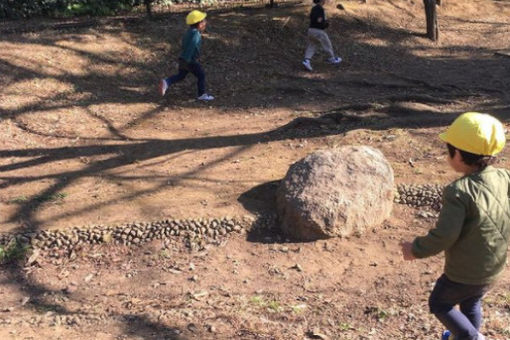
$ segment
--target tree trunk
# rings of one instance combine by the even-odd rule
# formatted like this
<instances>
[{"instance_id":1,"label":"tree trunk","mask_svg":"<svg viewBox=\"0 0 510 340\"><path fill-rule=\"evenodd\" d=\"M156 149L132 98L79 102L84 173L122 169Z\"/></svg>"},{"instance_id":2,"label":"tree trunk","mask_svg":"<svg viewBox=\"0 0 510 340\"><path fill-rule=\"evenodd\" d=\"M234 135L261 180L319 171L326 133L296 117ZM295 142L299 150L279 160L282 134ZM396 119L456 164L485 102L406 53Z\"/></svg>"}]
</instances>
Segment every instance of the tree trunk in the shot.
<instances>
[{"instance_id":1,"label":"tree trunk","mask_svg":"<svg viewBox=\"0 0 510 340\"><path fill-rule=\"evenodd\" d=\"M152 10L151 5L153 0L144 0L147 14L150 17L152 17Z\"/></svg>"},{"instance_id":2,"label":"tree trunk","mask_svg":"<svg viewBox=\"0 0 510 340\"><path fill-rule=\"evenodd\" d=\"M437 12L436 8L437 0L424 0L426 18L427 30L427 37L433 41L437 41L439 37L439 30L437 20Z\"/></svg>"}]
</instances>

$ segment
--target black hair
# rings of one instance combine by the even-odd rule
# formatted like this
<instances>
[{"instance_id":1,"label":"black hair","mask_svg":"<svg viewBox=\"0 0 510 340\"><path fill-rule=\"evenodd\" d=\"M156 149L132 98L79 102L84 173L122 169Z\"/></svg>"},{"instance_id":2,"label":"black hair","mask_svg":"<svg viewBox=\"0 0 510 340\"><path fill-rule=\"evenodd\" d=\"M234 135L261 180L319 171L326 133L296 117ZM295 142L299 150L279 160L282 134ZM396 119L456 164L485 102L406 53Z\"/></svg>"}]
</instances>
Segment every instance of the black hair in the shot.
<instances>
[{"instance_id":1,"label":"black hair","mask_svg":"<svg viewBox=\"0 0 510 340\"><path fill-rule=\"evenodd\" d=\"M198 24L199 25L201 21L199 22L198 22L189 26L192 28L198 28Z\"/></svg>"},{"instance_id":2,"label":"black hair","mask_svg":"<svg viewBox=\"0 0 510 340\"><path fill-rule=\"evenodd\" d=\"M461 156L464 163L469 166L476 166L480 172L488 166L496 162L496 157L492 156L475 154L459 149L448 143L447 144L448 151L450 158L453 158L455 154L455 150L458 150Z\"/></svg>"},{"instance_id":3,"label":"black hair","mask_svg":"<svg viewBox=\"0 0 510 340\"><path fill-rule=\"evenodd\" d=\"M322 0L313 0L313 3L316 4L320 2Z\"/></svg>"}]
</instances>

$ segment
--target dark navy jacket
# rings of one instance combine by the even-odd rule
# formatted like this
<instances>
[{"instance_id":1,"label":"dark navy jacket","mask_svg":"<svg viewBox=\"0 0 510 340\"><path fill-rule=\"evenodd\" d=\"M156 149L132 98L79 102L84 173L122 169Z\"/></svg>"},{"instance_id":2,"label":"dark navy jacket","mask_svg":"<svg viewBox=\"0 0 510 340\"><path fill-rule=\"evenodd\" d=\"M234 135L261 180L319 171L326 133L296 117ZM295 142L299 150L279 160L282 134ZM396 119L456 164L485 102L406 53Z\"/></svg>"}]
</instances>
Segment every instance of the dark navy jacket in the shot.
<instances>
[{"instance_id":1,"label":"dark navy jacket","mask_svg":"<svg viewBox=\"0 0 510 340\"><path fill-rule=\"evenodd\" d=\"M323 8L319 3L312 8L310 15L310 28L322 29L326 29L329 25L326 19L325 12Z\"/></svg>"}]
</instances>

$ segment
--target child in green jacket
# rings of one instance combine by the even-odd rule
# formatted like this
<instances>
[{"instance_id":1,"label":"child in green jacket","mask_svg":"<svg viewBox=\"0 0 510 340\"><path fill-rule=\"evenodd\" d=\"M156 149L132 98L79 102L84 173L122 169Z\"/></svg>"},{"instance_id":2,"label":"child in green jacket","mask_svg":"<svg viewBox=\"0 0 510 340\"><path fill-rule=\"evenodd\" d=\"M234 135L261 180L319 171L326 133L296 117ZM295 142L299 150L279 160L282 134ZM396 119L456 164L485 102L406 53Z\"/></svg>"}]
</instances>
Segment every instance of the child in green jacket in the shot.
<instances>
[{"instance_id":1,"label":"child in green jacket","mask_svg":"<svg viewBox=\"0 0 510 340\"><path fill-rule=\"evenodd\" d=\"M443 206L436 225L426 236L418 237L412 242L405 242L401 244L404 260L411 260L432 256L444 251L445 255L444 273L437 281L429 299L429 309L448 330L443 333L442 339L469 340L480 340L485 338L479 332L482 320L481 301L505 266L510 232L510 175L507 170L491 167L496 155L503 149L506 140L503 126L498 120L487 114L468 112L459 116L445 132L438 136L447 144L449 165L463 176L445 187L443 194ZM453 308L459 304L459 309Z\"/></svg>"},{"instance_id":2,"label":"child in green jacket","mask_svg":"<svg viewBox=\"0 0 510 340\"><path fill-rule=\"evenodd\" d=\"M161 80L159 84L159 92L163 97L171 84L182 81L190 71L197 79L198 94L197 99L204 101L209 101L215 98L205 92L205 74L198 60L200 54L201 40L201 34L206 28L207 23L206 18L207 14L194 9L186 16L186 22L189 27L182 40L182 51L179 58L179 66L178 73L170 77Z\"/></svg>"}]
</instances>

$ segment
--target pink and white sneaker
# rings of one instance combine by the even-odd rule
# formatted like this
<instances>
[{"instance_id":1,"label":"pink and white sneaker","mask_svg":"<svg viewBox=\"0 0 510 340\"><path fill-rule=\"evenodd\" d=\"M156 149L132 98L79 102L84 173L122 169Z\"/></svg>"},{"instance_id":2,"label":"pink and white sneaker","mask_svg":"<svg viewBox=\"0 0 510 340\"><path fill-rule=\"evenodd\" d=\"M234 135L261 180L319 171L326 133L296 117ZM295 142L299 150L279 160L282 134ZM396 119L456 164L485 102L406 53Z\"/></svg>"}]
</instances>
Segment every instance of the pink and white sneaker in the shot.
<instances>
[{"instance_id":1,"label":"pink and white sneaker","mask_svg":"<svg viewBox=\"0 0 510 340\"><path fill-rule=\"evenodd\" d=\"M165 79L161 79L159 83L159 92L161 96L163 96L165 95L168 88L168 85Z\"/></svg>"}]
</instances>

